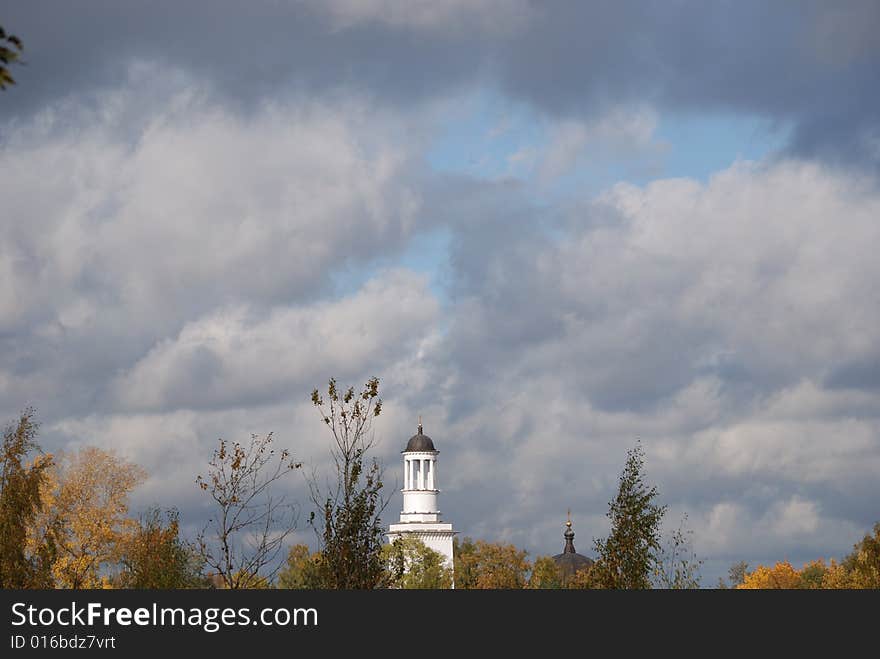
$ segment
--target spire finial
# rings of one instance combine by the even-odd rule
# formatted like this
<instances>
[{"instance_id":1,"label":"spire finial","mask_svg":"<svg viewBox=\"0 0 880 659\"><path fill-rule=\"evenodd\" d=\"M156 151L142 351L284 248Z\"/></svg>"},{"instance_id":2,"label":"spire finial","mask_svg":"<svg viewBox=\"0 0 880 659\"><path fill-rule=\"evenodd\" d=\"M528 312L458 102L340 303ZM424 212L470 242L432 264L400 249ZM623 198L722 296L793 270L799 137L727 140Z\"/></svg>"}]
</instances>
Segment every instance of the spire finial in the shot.
<instances>
[{"instance_id":1,"label":"spire finial","mask_svg":"<svg viewBox=\"0 0 880 659\"><path fill-rule=\"evenodd\" d=\"M567 513L566 528L564 534L565 543L563 553L576 553L573 541L575 534L572 528L572 524L570 514L570 508Z\"/></svg>"},{"instance_id":2,"label":"spire finial","mask_svg":"<svg viewBox=\"0 0 880 659\"><path fill-rule=\"evenodd\" d=\"M418 432L419 435L423 434L422 418L421 415L419 415Z\"/></svg>"}]
</instances>

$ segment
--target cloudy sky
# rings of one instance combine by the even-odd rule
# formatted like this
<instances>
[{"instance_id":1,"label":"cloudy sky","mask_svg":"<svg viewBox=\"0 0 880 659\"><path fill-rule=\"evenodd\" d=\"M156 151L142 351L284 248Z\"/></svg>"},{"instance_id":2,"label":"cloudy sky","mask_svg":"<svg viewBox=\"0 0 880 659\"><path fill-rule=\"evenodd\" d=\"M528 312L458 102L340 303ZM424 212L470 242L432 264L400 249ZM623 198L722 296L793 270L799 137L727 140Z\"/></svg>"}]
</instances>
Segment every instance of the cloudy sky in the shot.
<instances>
[{"instance_id":1,"label":"cloudy sky","mask_svg":"<svg viewBox=\"0 0 880 659\"><path fill-rule=\"evenodd\" d=\"M530 2L526 0L284 0L152 2L4 2L0 22L24 40L27 65L13 70L19 84L0 94L0 414L8 423L27 404L37 407L44 449L110 446L151 473L134 506L178 506L189 529L197 528L209 509L194 483L217 441L269 433L319 471L327 467L328 435L307 398L330 375L353 385L378 375L386 409L374 427L391 486L400 484L399 452L421 417L439 449L442 512L466 536L513 542L536 555L560 552L566 509L571 508L580 552L609 528L604 517L628 449L642 440L648 480L657 485L672 527L686 514L709 586L733 563L841 557L880 516L880 91L880 6L875 2ZM299 475L289 480L290 495L307 507L306 488ZM386 517L395 518L402 502L396 493ZM297 539L316 542L305 527Z\"/></svg>"}]
</instances>

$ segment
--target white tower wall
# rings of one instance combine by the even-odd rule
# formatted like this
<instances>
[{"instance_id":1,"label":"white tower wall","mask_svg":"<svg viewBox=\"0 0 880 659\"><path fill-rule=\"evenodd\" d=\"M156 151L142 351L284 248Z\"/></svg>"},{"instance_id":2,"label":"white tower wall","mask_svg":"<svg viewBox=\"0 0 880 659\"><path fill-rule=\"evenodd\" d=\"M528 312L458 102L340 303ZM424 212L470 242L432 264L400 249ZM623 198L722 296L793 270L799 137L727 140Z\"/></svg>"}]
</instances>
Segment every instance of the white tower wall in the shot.
<instances>
[{"instance_id":1,"label":"white tower wall","mask_svg":"<svg viewBox=\"0 0 880 659\"><path fill-rule=\"evenodd\" d=\"M453 538L455 534L452 523L443 523L438 505L438 493L436 473L438 451L433 450L403 450L404 475L402 492L403 496L403 508L400 515L399 523L390 525L388 535L389 543L402 536L416 537L428 547L444 556L449 569L453 568ZM418 438L417 445L423 445L433 449L433 444L430 439L422 435L422 427L420 423L419 433L410 440L410 445Z\"/></svg>"}]
</instances>

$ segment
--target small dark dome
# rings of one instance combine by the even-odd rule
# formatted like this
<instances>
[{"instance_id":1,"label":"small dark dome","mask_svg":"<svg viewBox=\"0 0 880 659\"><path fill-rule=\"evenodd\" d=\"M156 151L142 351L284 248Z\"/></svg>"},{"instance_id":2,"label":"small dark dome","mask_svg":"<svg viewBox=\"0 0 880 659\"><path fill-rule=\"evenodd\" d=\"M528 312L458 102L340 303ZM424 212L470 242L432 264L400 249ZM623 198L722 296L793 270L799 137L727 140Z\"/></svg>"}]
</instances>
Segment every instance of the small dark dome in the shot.
<instances>
[{"instance_id":1,"label":"small dark dome","mask_svg":"<svg viewBox=\"0 0 880 659\"><path fill-rule=\"evenodd\" d=\"M417 433L410 438L404 451L405 452L436 452L432 439L428 436L423 434L421 424L419 424Z\"/></svg>"},{"instance_id":2,"label":"small dark dome","mask_svg":"<svg viewBox=\"0 0 880 659\"><path fill-rule=\"evenodd\" d=\"M589 567L593 565L594 561L587 557L577 553L564 553L552 557L559 569L562 575L564 582L574 577L578 571Z\"/></svg>"},{"instance_id":3,"label":"small dark dome","mask_svg":"<svg viewBox=\"0 0 880 659\"><path fill-rule=\"evenodd\" d=\"M570 519L566 523L566 529L564 535L565 542L563 553L551 557L559 569L565 582L574 577L578 571L590 567L594 562L593 560L576 552L573 541L575 536Z\"/></svg>"}]
</instances>

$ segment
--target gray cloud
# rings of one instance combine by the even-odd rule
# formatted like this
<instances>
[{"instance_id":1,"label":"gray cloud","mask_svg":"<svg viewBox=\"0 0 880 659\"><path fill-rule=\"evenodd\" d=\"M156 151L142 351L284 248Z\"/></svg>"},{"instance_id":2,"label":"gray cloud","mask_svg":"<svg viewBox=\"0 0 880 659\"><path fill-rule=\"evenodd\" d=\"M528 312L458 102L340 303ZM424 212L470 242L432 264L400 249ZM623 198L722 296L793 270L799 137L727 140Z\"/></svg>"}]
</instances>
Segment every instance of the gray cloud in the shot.
<instances>
[{"instance_id":1,"label":"gray cloud","mask_svg":"<svg viewBox=\"0 0 880 659\"><path fill-rule=\"evenodd\" d=\"M880 389L880 360L869 358L863 361L844 364L830 373L825 382L829 388L840 389L852 388L863 390L875 390Z\"/></svg>"},{"instance_id":2,"label":"gray cloud","mask_svg":"<svg viewBox=\"0 0 880 659\"><path fill-rule=\"evenodd\" d=\"M120 377L114 387L123 410L159 410L221 408L270 402L293 391L303 391L322 380L326 372L334 373L342 381L366 371L377 372L416 348L419 340L437 320L437 303L425 288L424 281L407 271L386 273L368 283L356 295L333 302L274 309L267 314L256 314L243 309L227 309L187 324L174 339L162 341Z\"/></svg>"},{"instance_id":3,"label":"gray cloud","mask_svg":"<svg viewBox=\"0 0 880 659\"><path fill-rule=\"evenodd\" d=\"M270 432L320 470L326 466L326 435L306 396L330 374L354 383L378 373L386 400L377 453L396 477L400 450L419 413L441 450L442 510L468 535L513 541L537 553L557 553L565 508L573 508L581 552L607 527L603 516L627 450L640 436L648 454L648 475L676 512L688 511L700 551L721 574L728 562L841 555L876 518L879 421L875 377L880 199L873 179L835 169L835 163L877 164L875 5L805 4L795 17L784 4L532 5L506 1L427 3L404 11L390 2L254 3L245 16L225 5L79 2L76 8L20 2L3 20L25 39L29 64L19 72L20 86L4 94L0 186L6 218L0 252L0 410L8 419L29 402L43 410L46 448L92 443L115 447L152 473L137 502L176 505L193 517L203 510L193 483L217 438ZM477 83L529 104L550 122L550 144L534 157L538 179L552 179L578 161L581 143L633 149L650 142L653 112L750 112L793 127L788 153L764 163L737 163L704 183L683 179L616 185L595 199L539 203L528 181L433 174L423 162L440 106L453 93ZM432 229L451 236L440 293L406 267L375 271ZM624 117L621 128L612 120L620 108L648 108ZM305 502L302 481L289 491Z\"/></svg>"},{"instance_id":4,"label":"gray cloud","mask_svg":"<svg viewBox=\"0 0 880 659\"><path fill-rule=\"evenodd\" d=\"M535 5L513 0L423 3L397 2L252 2L244 12L238 3L110 3L94 0L68 5L28 2L10 7L4 20L25 38L29 64L20 74L22 85L4 97L2 113L28 113L52 99L122 82L130 58L156 60L206 80L229 104L244 108L287 89L326 93L348 87L392 104L407 106L481 81L556 117L595 117L618 105L650 103L666 110L752 113L792 127L791 151L874 167L878 166L878 92L874 81L880 50L874 37L880 24L880 13L875 2L801 3L795 11L788 3L742 2L721 5L696 2L655 3L635 2L603 3L557 2Z\"/></svg>"},{"instance_id":5,"label":"gray cloud","mask_svg":"<svg viewBox=\"0 0 880 659\"><path fill-rule=\"evenodd\" d=\"M0 181L7 221L0 251L0 339L6 413L28 401L43 401L56 414L105 406L110 398L105 383L190 322L219 310L247 305L255 315L272 308L317 299L333 292L335 274L399 249L416 229L416 217L421 201L415 182L420 168L411 153L419 141L403 142L395 136L401 124L388 115L370 114L357 99L334 108L308 100L269 105L245 119L202 97L199 86L184 77L169 90L154 67L134 67L129 87L99 96L100 104L90 111L69 103L48 110L17 129L0 155L4 175ZM216 367L205 353L192 364L205 377ZM68 378L81 383L71 392Z\"/></svg>"},{"instance_id":6,"label":"gray cloud","mask_svg":"<svg viewBox=\"0 0 880 659\"><path fill-rule=\"evenodd\" d=\"M383 379L387 413L380 418L377 455L387 464L390 484L398 475L399 451L420 413L442 453L443 510L465 534L513 541L537 554L558 552L558 529L566 508L572 507L583 552L607 529L604 513L627 449L640 437L648 454L648 477L675 512L688 512L698 552L712 564L711 583L733 561L842 555L876 518L874 473L880 468L880 418L871 386L826 387L830 364L856 363L871 352L879 305L867 303L879 274L870 247L876 243L876 194L832 169L795 161L764 165L735 165L706 183L662 179L642 188L620 184L582 210L580 223L562 213L542 223L539 208L519 206L518 216L504 203L518 196L502 184L462 186L447 211L463 210L459 223L451 222L454 282L447 301L435 299L422 278L403 270L379 273L343 299L266 300L259 314L216 297L210 314L191 310L181 329L163 333L148 350L121 354L115 372L91 376L102 396L96 409L65 407L46 424L47 441L56 445L99 444L119 448L153 474L137 501L175 504L197 516L201 504L190 480L203 466L215 439L275 430L282 441L319 470L327 466L325 432L307 401L308 391L331 373L355 383L378 372ZM80 375L48 361L44 376L70 386ZM289 493L305 502L304 483L291 481ZM11 371L3 370L7 388L16 383Z\"/></svg>"},{"instance_id":7,"label":"gray cloud","mask_svg":"<svg viewBox=\"0 0 880 659\"><path fill-rule=\"evenodd\" d=\"M877 515L872 475L878 468L878 414L870 382L856 381L846 390L824 387L829 365L872 354L877 311L875 283L880 277L870 246L876 241L876 193L835 170L794 161L765 166L735 165L704 184L680 180L656 181L643 189L621 184L598 200L594 215L536 240L530 224L504 214L485 221L486 233L472 225L461 228L454 258L458 278L454 313L434 364L440 382L445 382L458 492L480 491L480 526L534 549L559 520L547 516L570 505L593 523L610 495L626 449L640 436L647 450L649 475L676 509L689 511L698 549L721 561L739 555L754 563L771 555L842 554ZM533 527L502 522L495 509L506 504L525 514L534 508ZM601 535L601 525L580 532Z\"/></svg>"}]
</instances>

